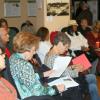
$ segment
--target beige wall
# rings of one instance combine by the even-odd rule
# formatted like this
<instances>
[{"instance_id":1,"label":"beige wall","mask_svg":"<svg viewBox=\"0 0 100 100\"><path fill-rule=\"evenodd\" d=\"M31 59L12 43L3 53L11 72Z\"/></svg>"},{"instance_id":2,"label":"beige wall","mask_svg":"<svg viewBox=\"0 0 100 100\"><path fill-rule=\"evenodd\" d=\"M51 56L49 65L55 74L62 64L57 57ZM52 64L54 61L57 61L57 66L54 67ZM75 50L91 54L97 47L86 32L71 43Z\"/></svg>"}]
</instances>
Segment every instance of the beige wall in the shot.
<instances>
[{"instance_id":1,"label":"beige wall","mask_svg":"<svg viewBox=\"0 0 100 100\"><path fill-rule=\"evenodd\" d=\"M46 0L43 1L45 1L44 4L44 13L45 11L44 16L44 26L48 27L50 31L60 30L61 28L67 26L68 24L69 18L70 20L70 15L66 16L49 16L51 17L46 16L46 12L47 14L46 9L46 4L47 6L46 2L47 4ZM70 4L70 0L67 0L69 2ZM70 12L70 11L69 10L69 12ZM65 0L65 1L66 1L66 0Z\"/></svg>"},{"instance_id":2,"label":"beige wall","mask_svg":"<svg viewBox=\"0 0 100 100\"><path fill-rule=\"evenodd\" d=\"M42 16L43 17L42 13L42 9L38 9L37 16L38 17L28 17L27 14L27 0L20 0L21 2L21 17L13 17L5 18L6 19L7 19L9 26L15 26L19 28L20 28L20 26L22 23L23 22L26 20L30 20L33 24L35 28L36 31L38 28L38 27L43 26L43 20ZM1 17L4 18L4 5L4 0L0 0L0 19ZM42 17L40 17L40 16L41 16Z\"/></svg>"},{"instance_id":3,"label":"beige wall","mask_svg":"<svg viewBox=\"0 0 100 100\"><path fill-rule=\"evenodd\" d=\"M61 16L52 17L52 21L48 20L48 17L46 15L46 0L39 0L42 1L42 8L36 8L38 9L37 12L37 16L35 17L28 17L27 14L27 0L20 0L21 2L21 17L17 17L5 18L6 19L7 19L9 26L14 26L19 28L20 30L20 26L22 23L23 22L26 20L30 20L33 24L35 28L35 32L39 27L44 26L48 27L50 31L52 31L60 29L62 27L67 25L69 18L69 16L65 16L59 17ZM4 0L0 0L0 19L1 17L4 18L4 4Z\"/></svg>"}]
</instances>

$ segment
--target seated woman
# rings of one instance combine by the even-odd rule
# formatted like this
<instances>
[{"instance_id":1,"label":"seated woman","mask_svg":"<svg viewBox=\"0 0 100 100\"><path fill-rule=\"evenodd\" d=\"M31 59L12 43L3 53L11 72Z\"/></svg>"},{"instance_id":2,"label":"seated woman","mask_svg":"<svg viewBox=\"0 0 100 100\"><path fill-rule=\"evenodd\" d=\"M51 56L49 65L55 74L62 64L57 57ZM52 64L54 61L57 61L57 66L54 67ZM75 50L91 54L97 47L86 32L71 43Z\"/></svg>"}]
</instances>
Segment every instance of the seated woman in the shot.
<instances>
[{"instance_id":1,"label":"seated woman","mask_svg":"<svg viewBox=\"0 0 100 100\"><path fill-rule=\"evenodd\" d=\"M35 28L34 30L34 25L32 24L30 20L27 20L21 24L21 29L19 29L23 32L29 32L33 34L36 32L34 32Z\"/></svg>"},{"instance_id":2,"label":"seated woman","mask_svg":"<svg viewBox=\"0 0 100 100\"><path fill-rule=\"evenodd\" d=\"M83 53L85 53L87 57L92 64L92 66L89 70L89 73L94 74L95 74L96 71L96 67L98 62L98 58L96 56L94 57L95 54L91 48L89 48L88 40L77 30L78 25L76 21L74 20L70 20L69 22L69 26L67 32L66 30L66 34L71 40L71 44L70 48L74 53L75 55L73 56L77 56Z\"/></svg>"},{"instance_id":3,"label":"seated woman","mask_svg":"<svg viewBox=\"0 0 100 100\"><path fill-rule=\"evenodd\" d=\"M44 59L46 54L49 50L51 48L51 44L49 42L49 30L45 27L40 27L36 34L36 36L40 37L40 41L38 51L37 49L37 53L40 58L42 62L43 65L44 63Z\"/></svg>"},{"instance_id":4,"label":"seated woman","mask_svg":"<svg viewBox=\"0 0 100 100\"><path fill-rule=\"evenodd\" d=\"M78 31L81 32L81 33L84 37L88 32L91 32L91 29L89 25L88 24L88 20L85 18L84 18L80 20L80 23L78 27Z\"/></svg>"},{"instance_id":5,"label":"seated woman","mask_svg":"<svg viewBox=\"0 0 100 100\"><path fill-rule=\"evenodd\" d=\"M0 77L0 100L17 100L17 94L15 88L6 80L1 76ZM5 47L4 47L2 42L0 38L0 71L2 71L5 67Z\"/></svg>"},{"instance_id":6,"label":"seated woman","mask_svg":"<svg viewBox=\"0 0 100 100\"><path fill-rule=\"evenodd\" d=\"M96 42L100 42L100 21L96 21L93 26L92 29L92 31L87 33L86 36L87 41L88 40L89 45L95 49L96 47L97 49L96 44ZM98 46L98 48L99 48L99 47Z\"/></svg>"},{"instance_id":7,"label":"seated woman","mask_svg":"<svg viewBox=\"0 0 100 100\"><path fill-rule=\"evenodd\" d=\"M50 34L55 37L53 38L52 36L52 40L51 38L53 46L47 54L45 58L45 64L52 69L54 64L55 58L57 58L57 56L63 54L67 51L70 46L71 42L67 35L64 33L60 32L56 32L55 35ZM85 75L85 78L89 86L89 92L91 96L91 100L99 100L98 90L97 88L96 79L95 75L90 74L86 74L88 75ZM82 66L78 65L79 66L75 65L74 65L67 67L66 71L63 73L63 76L69 75L74 78L77 78L78 77L78 73L83 71L82 68ZM86 87L81 87L84 88Z\"/></svg>"},{"instance_id":8,"label":"seated woman","mask_svg":"<svg viewBox=\"0 0 100 100\"><path fill-rule=\"evenodd\" d=\"M69 46L70 48L71 41L68 36L64 33L60 32L56 32L56 35L54 37L52 42L53 44L52 48L50 49L45 58L45 62L44 60L46 66L47 64L48 68L49 66L51 70L53 67L54 61L56 57L57 59L57 56L62 55L67 51L68 51ZM78 73L83 71L83 66L79 65L73 65L69 67L68 66L65 72L64 71L63 76L69 75L70 72L70 76L73 77L78 77Z\"/></svg>"},{"instance_id":9,"label":"seated woman","mask_svg":"<svg viewBox=\"0 0 100 100\"><path fill-rule=\"evenodd\" d=\"M97 73L100 73L100 50L97 48L100 48L100 21L96 21L93 26L92 31L87 33L85 36L88 41L89 45L95 50L95 52L99 58L99 62L97 66Z\"/></svg>"},{"instance_id":10,"label":"seated woman","mask_svg":"<svg viewBox=\"0 0 100 100\"><path fill-rule=\"evenodd\" d=\"M8 51L8 56L10 56L10 55L13 51L12 43L13 39L13 38L19 31L17 27L9 27L7 20L3 18L1 18L0 21L0 28L5 28L8 33L9 37L9 43L8 41L5 41L6 43L7 50L5 51ZM4 36L8 37L7 35ZM4 39L6 40L7 38ZM9 55L9 53L10 53L10 54Z\"/></svg>"},{"instance_id":11,"label":"seated woman","mask_svg":"<svg viewBox=\"0 0 100 100\"><path fill-rule=\"evenodd\" d=\"M74 91L70 90L70 94L69 96L69 91L67 91L63 92L64 91L64 84L62 84L55 86L51 87L45 84L44 86L40 81L40 77L38 73L36 73L36 71L34 69L35 66L33 66L29 63L28 59L29 61L32 57L34 53L35 55L36 51L37 47L38 49L39 43L39 38L30 33L24 32L20 33L18 33L15 37L13 41L14 50L15 52L10 58L10 63L11 73L22 99L23 99L30 96L42 96L47 95L52 96L53 99L58 100L82 100L81 97L80 93L79 93L78 89L75 89L73 94L73 92ZM52 70L45 72L40 76L48 77L52 72ZM59 92L62 92L62 96L60 96ZM75 99L71 97L77 97ZM74 92L76 95L74 96Z\"/></svg>"}]
</instances>

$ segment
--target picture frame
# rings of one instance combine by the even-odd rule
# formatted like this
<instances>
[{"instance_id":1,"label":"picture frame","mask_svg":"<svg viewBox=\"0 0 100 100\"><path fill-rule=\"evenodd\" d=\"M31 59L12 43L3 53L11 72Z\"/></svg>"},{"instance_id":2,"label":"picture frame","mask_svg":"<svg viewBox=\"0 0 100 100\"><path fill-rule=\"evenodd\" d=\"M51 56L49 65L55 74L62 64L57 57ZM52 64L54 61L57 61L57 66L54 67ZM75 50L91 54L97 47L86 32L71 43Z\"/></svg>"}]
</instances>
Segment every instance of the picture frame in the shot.
<instances>
[{"instance_id":1,"label":"picture frame","mask_svg":"<svg viewBox=\"0 0 100 100\"><path fill-rule=\"evenodd\" d=\"M99 2L100 2L99 0L87 0L87 3L89 6L90 11L93 13L93 22L94 22L99 19L99 4L100 6ZM79 5L80 1L81 0L72 0L74 4L74 13L76 13L76 11ZM94 5L95 5L95 6L94 7Z\"/></svg>"},{"instance_id":2,"label":"picture frame","mask_svg":"<svg viewBox=\"0 0 100 100\"><path fill-rule=\"evenodd\" d=\"M28 11L28 15L29 17L36 16L37 16L37 0L28 0L27 3Z\"/></svg>"},{"instance_id":3,"label":"picture frame","mask_svg":"<svg viewBox=\"0 0 100 100\"><path fill-rule=\"evenodd\" d=\"M69 15L70 11L70 5L69 0L47 0L47 16L65 16Z\"/></svg>"},{"instance_id":4,"label":"picture frame","mask_svg":"<svg viewBox=\"0 0 100 100\"><path fill-rule=\"evenodd\" d=\"M21 9L20 4L20 0L4 0L4 17L20 17L21 15Z\"/></svg>"}]
</instances>

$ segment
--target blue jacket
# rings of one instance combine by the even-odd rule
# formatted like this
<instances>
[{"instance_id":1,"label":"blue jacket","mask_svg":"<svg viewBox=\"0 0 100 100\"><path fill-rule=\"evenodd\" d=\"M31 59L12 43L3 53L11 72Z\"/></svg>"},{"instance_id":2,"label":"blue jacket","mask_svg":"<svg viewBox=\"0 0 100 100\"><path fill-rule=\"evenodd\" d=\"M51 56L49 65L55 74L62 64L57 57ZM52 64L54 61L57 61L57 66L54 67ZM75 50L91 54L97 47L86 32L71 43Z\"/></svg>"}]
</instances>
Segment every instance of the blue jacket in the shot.
<instances>
[{"instance_id":1,"label":"blue jacket","mask_svg":"<svg viewBox=\"0 0 100 100\"><path fill-rule=\"evenodd\" d=\"M20 94L22 99L30 96L35 96L50 95L55 95L56 93L55 89L52 87L47 86L43 86L40 81L40 77L39 77L38 73L35 73L32 65L27 61L25 59L23 55L19 53L17 53L13 54L10 58L10 67L11 73L16 85L18 90Z\"/></svg>"}]
</instances>

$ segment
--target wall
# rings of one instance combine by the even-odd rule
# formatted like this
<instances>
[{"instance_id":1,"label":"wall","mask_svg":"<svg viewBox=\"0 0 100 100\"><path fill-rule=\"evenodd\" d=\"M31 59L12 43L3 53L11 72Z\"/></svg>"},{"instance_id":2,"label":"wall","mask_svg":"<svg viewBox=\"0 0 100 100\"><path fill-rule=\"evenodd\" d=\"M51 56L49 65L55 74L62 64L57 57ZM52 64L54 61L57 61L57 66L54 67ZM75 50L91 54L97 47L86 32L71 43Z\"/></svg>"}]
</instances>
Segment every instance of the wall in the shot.
<instances>
[{"instance_id":1,"label":"wall","mask_svg":"<svg viewBox=\"0 0 100 100\"><path fill-rule=\"evenodd\" d=\"M49 17L46 15L47 13L46 9L48 8L46 8L47 4L46 0L43 1L45 1L44 4L44 13L45 11L44 16L44 26L48 27L50 31L60 30L61 28L67 26L68 24L68 22L70 18L70 14L67 16L49 16ZM70 0L67 0L69 2L70 4ZM70 12L70 11L69 10L69 12ZM65 0L65 1L66 1L66 0Z\"/></svg>"},{"instance_id":2,"label":"wall","mask_svg":"<svg viewBox=\"0 0 100 100\"><path fill-rule=\"evenodd\" d=\"M35 32L39 27L44 26L48 27L50 31L58 30L59 29L64 26L66 26L70 17L68 16L57 16L50 18L53 20L48 20L48 17L46 15L46 4L47 6L46 0L39 0L40 2L42 1L41 6L42 4L41 8L38 8L37 12L37 16L35 17L28 17L27 14L27 0L20 0L21 2L21 17L15 17L5 18L6 19L7 19L9 26L15 26L19 28L20 30L20 26L22 23L23 22L26 20L30 20L33 24L35 28ZM0 19L1 17L4 18L4 16L4 0L0 0L0 11L1 9L0 14Z\"/></svg>"},{"instance_id":3,"label":"wall","mask_svg":"<svg viewBox=\"0 0 100 100\"><path fill-rule=\"evenodd\" d=\"M27 0L20 0L21 2L21 17L13 17L5 18L6 19L7 19L9 26L15 26L19 28L20 30L20 25L26 20L30 20L33 24L35 28L36 31L38 29L38 27L43 26L43 20L42 16L43 18L43 14L42 9L38 9L37 13L37 17L28 17L27 14ZM4 18L4 5L4 0L0 0L0 11L1 9L0 14L0 18ZM42 17L40 17L41 15Z\"/></svg>"}]
</instances>

